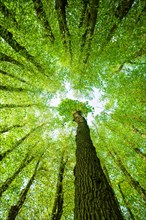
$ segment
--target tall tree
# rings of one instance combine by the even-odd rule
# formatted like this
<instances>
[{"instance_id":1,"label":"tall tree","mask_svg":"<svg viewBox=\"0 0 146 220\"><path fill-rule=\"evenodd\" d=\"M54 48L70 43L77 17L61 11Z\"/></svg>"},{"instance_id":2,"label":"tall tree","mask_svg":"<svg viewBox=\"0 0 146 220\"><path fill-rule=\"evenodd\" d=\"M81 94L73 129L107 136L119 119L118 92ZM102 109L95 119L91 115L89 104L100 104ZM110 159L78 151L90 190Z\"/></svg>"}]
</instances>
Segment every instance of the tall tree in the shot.
<instances>
[{"instance_id":1,"label":"tall tree","mask_svg":"<svg viewBox=\"0 0 146 220\"><path fill-rule=\"evenodd\" d=\"M53 34L52 29L50 25L45 12L43 6L42 0L33 0L34 7L37 15L38 19L42 22L47 34L49 37L51 42L54 43L55 38Z\"/></svg>"},{"instance_id":2,"label":"tall tree","mask_svg":"<svg viewBox=\"0 0 146 220\"><path fill-rule=\"evenodd\" d=\"M41 157L40 157L36 164L33 175L32 176L28 182L26 186L22 191L20 195L20 198L16 204L16 205L11 206L10 210L9 211L7 220L15 220L15 219L19 212L22 206L26 199L27 194L35 178L37 172Z\"/></svg>"},{"instance_id":3,"label":"tall tree","mask_svg":"<svg viewBox=\"0 0 146 220\"><path fill-rule=\"evenodd\" d=\"M125 196L122 190L121 185L122 182L119 182L118 184L119 190L123 199L125 205L129 213L131 220L135 220L134 216L129 206L129 204L126 200Z\"/></svg>"},{"instance_id":4,"label":"tall tree","mask_svg":"<svg viewBox=\"0 0 146 220\"><path fill-rule=\"evenodd\" d=\"M56 191L55 198L53 206L51 220L60 220L62 216L63 210L64 197L63 194L63 184L64 172L66 164L66 161L64 161L64 156L62 155L60 163L59 171L58 176Z\"/></svg>"},{"instance_id":5,"label":"tall tree","mask_svg":"<svg viewBox=\"0 0 146 220\"><path fill-rule=\"evenodd\" d=\"M0 198L2 195L8 188L12 182L22 170L22 169L28 165L34 158L33 156L29 157L29 153L27 153L24 159L21 163L19 168L14 172L14 174L5 181L0 188Z\"/></svg>"},{"instance_id":6,"label":"tall tree","mask_svg":"<svg viewBox=\"0 0 146 220\"><path fill-rule=\"evenodd\" d=\"M118 220L123 219L117 200L114 194L113 190L109 184L107 179L101 167L100 161L97 157L95 147L94 147L90 137L90 132L89 128L85 119L82 115L80 111L76 111L73 116L74 116L74 121L78 124L76 140L77 149L76 150L76 155L75 178L75 201L74 220L80 220L82 219L87 220L91 219L92 220L106 219L109 220L113 219L114 220Z\"/></svg>"},{"instance_id":7,"label":"tall tree","mask_svg":"<svg viewBox=\"0 0 146 220\"><path fill-rule=\"evenodd\" d=\"M28 133L19 140L18 139L17 143L14 144L16 145L12 145L14 146L10 149L9 149L6 151L0 154L0 161L4 159L8 154L14 150L20 145L21 145L21 143L27 139L32 133L44 125L44 123L34 128Z\"/></svg>"}]
</instances>

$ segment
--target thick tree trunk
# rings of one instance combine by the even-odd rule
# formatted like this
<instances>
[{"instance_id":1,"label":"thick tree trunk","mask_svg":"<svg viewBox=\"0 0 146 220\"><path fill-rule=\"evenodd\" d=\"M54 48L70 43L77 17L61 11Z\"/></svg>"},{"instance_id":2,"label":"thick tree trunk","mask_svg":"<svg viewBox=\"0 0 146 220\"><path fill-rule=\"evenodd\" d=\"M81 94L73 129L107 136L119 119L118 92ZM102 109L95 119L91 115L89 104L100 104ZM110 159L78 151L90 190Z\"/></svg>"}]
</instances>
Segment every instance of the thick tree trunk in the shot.
<instances>
[{"instance_id":1,"label":"thick tree trunk","mask_svg":"<svg viewBox=\"0 0 146 220\"><path fill-rule=\"evenodd\" d=\"M92 143L90 136L90 131L86 121L82 116L80 111L74 112L74 119L78 124L76 140L77 149L76 150L76 155L75 178L75 200L74 219L77 220L119 220L123 219L118 203L113 191L108 182L101 167L100 162L96 154L95 148Z\"/></svg>"}]
</instances>

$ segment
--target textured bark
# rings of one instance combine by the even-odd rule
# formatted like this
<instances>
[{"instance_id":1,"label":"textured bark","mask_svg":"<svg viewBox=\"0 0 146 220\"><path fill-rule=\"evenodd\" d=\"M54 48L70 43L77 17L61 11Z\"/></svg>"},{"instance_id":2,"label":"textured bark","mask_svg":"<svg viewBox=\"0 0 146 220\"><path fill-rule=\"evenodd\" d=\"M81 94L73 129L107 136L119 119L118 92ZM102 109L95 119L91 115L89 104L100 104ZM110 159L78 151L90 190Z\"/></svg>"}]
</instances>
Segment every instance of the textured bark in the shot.
<instances>
[{"instance_id":1,"label":"textured bark","mask_svg":"<svg viewBox=\"0 0 146 220\"><path fill-rule=\"evenodd\" d=\"M40 161L40 158L36 164L35 168L34 173L30 179L28 183L25 188L26 189L23 189L20 195L20 199L19 200L16 204L16 205L11 206L11 207L9 211L7 220L15 220L15 219L19 212L26 199L27 194L33 182L36 175L37 171Z\"/></svg>"},{"instance_id":2,"label":"textured bark","mask_svg":"<svg viewBox=\"0 0 146 220\"><path fill-rule=\"evenodd\" d=\"M45 12L43 8L43 5L42 0L33 0L34 7L38 18L43 24L47 34L49 37L51 42L54 43L55 39L54 35L53 34L52 29L50 25Z\"/></svg>"},{"instance_id":3,"label":"textured bark","mask_svg":"<svg viewBox=\"0 0 146 220\"><path fill-rule=\"evenodd\" d=\"M96 154L95 148L92 143L90 136L90 131L88 126L86 120L82 117L81 112L78 111L74 113L74 119L78 124L76 140L77 149L76 150L76 155L75 178L75 200L74 219L77 220L118 220L123 219L118 203L113 191L108 182L101 167L100 162Z\"/></svg>"},{"instance_id":4,"label":"textured bark","mask_svg":"<svg viewBox=\"0 0 146 220\"><path fill-rule=\"evenodd\" d=\"M19 168L14 172L14 174L5 181L0 188L0 198L2 195L8 188L12 182L22 170L22 169L28 165L33 159L35 157L29 157L29 154L27 153Z\"/></svg>"},{"instance_id":5,"label":"textured bark","mask_svg":"<svg viewBox=\"0 0 146 220\"><path fill-rule=\"evenodd\" d=\"M123 199L125 205L129 213L130 217L131 220L135 220L134 216L129 206L128 202L127 202L124 194L121 188L121 184L120 183L118 184L119 190Z\"/></svg>"},{"instance_id":6,"label":"textured bark","mask_svg":"<svg viewBox=\"0 0 146 220\"><path fill-rule=\"evenodd\" d=\"M63 212L63 205L64 201L63 194L63 183L64 173L66 162L65 160L64 162L64 157L62 156L60 164L59 172L58 175L58 179L57 183L56 192L55 199L53 207L52 212L51 220L60 220Z\"/></svg>"}]
</instances>

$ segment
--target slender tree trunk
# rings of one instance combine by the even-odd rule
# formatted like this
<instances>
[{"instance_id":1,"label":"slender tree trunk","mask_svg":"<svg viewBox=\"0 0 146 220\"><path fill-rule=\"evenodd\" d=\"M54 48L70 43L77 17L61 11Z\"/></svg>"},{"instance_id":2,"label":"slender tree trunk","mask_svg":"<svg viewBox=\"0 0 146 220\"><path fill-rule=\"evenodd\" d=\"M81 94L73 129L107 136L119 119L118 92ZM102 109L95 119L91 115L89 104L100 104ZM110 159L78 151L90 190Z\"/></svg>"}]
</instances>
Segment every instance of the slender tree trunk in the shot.
<instances>
[{"instance_id":1,"label":"slender tree trunk","mask_svg":"<svg viewBox=\"0 0 146 220\"><path fill-rule=\"evenodd\" d=\"M54 35L53 34L52 29L46 15L45 11L43 7L43 3L42 0L33 0L34 7L37 14L38 19L42 22L47 34L49 37L51 42L54 43L55 39Z\"/></svg>"},{"instance_id":2,"label":"slender tree trunk","mask_svg":"<svg viewBox=\"0 0 146 220\"><path fill-rule=\"evenodd\" d=\"M26 84L30 85L30 83L26 82L27 81L19 77L7 72L0 69L0 73L4 75L6 75L10 77L20 81Z\"/></svg>"},{"instance_id":3,"label":"slender tree trunk","mask_svg":"<svg viewBox=\"0 0 146 220\"><path fill-rule=\"evenodd\" d=\"M13 144L13 148L12 146L11 149L9 149L6 151L0 154L0 161L2 161L8 154L14 150L24 141L35 131L40 128L44 125L44 123L40 125L32 129L32 130L19 140L17 142L14 146Z\"/></svg>"},{"instance_id":4,"label":"slender tree trunk","mask_svg":"<svg viewBox=\"0 0 146 220\"><path fill-rule=\"evenodd\" d=\"M30 157L29 159L29 154L27 153L19 168L14 172L14 174L5 181L0 188L0 198L2 195L8 188L12 182L22 170L22 169L28 165L33 159L35 157Z\"/></svg>"},{"instance_id":5,"label":"slender tree trunk","mask_svg":"<svg viewBox=\"0 0 146 220\"><path fill-rule=\"evenodd\" d=\"M65 160L64 162L64 156L62 155L58 176L57 186L56 191L55 199L53 207L52 212L51 220L60 220L63 212L63 204L64 200L63 195L63 179L66 162Z\"/></svg>"},{"instance_id":6,"label":"slender tree trunk","mask_svg":"<svg viewBox=\"0 0 146 220\"><path fill-rule=\"evenodd\" d=\"M21 128L26 124L19 125L21 124L16 124L11 126L7 126L3 127L5 126L1 127L0 128L0 133L5 133L15 128Z\"/></svg>"},{"instance_id":7,"label":"slender tree trunk","mask_svg":"<svg viewBox=\"0 0 146 220\"><path fill-rule=\"evenodd\" d=\"M76 150L76 155L75 178L75 200L74 219L77 220L119 220L123 219L119 206L118 202L115 196L112 188L111 188L101 167L100 162L96 154L95 148L92 143L90 136L90 131L86 121L82 116L80 111L74 112L74 119L78 124L76 140L77 149Z\"/></svg>"},{"instance_id":8,"label":"slender tree trunk","mask_svg":"<svg viewBox=\"0 0 146 220\"><path fill-rule=\"evenodd\" d=\"M0 85L0 90L14 92L29 92L27 91L32 92L32 90L31 89L27 89L20 87L19 88L15 87L8 86L2 85Z\"/></svg>"},{"instance_id":9,"label":"slender tree trunk","mask_svg":"<svg viewBox=\"0 0 146 220\"><path fill-rule=\"evenodd\" d=\"M10 210L8 214L7 220L15 220L15 219L19 212L26 199L27 194L33 182L36 175L37 171L40 161L41 157L40 158L36 164L34 172L32 176L26 186L25 189L23 189L20 195L20 199L19 200L16 204L16 205L11 206Z\"/></svg>"},{"instance_id":10,"label":"slender tree trunk","mask_svg":"<svg viewBox=\"0 0 146 220\"><path fill-rule=\"evenodd\" d=\"M117 164L120 168L127 178L128 182L133 186L138 193L142 196L143 200L145 200L146 202L146 190L140 185L138 181L135 180L127 170L124 165L122 161L115 152L114 153L116 156L116 162Z\"/></svg>"},{"instance_id":11,"label":"slender tree trunk","mask_svg":"<svg viewBox=\"0 0 146 220\"><path fill-rule=\"evenodd\" d=\"M134 148L135 152L145 161L146 161L146 154L142 152L139 148Z\"/></svg>"},{"instance_id":12,"label":"slender tree trunk","mask_svg":"<svg viewBox=\"0 0 146 220\"><path fill-rule=\"evenodd\" d=\"M123 199L125 205L129 213L130 217L131 220L135 220L134 216L129 206L128 202L127 202L124 194L121 188L121 183L118 184L119 190Z\"/></svg>"},{"instance_id":13,"label":"slender tree trunk","mask_svg":"<svg viewBox=\"0 0 146 220\"><path fill-rule=\"evenodd\" d=\"M1 0L0 3L0 10L2 13L7 19L11 19L16 26L18 25L17 21L16 21L14 12L11 12L5 5Z\"/></svg>"},{"instance_id":14,"label":"slender tree trunk","mask_svg":"<svg viewBox=\"0 0 146 220\"><path fill-rule=\"evenodd\" d=\"M33 55L29 54L29 53L26 48L18 43L13 37L13 33L12 33L6 29L6 28L1 25L0 24L0 29L1 37L17 52L18 52L24 57L35 65L38 69L38 70L42 70L40 65L35 59Z\"/></svg>"},{"instance_id":15,"label":"slender tree trunk","mask_svg":"<svg viewBox=\"0 0 146 220\"><path fill-rule=\"evenodd\" d=\"M17 104L19 105L15 104L0 104L0 108L25 108L37 105L35 104L23 104L25 105L19 104L21 105Z\"/></svg>"},{"instance_id":16,"label":"slender tree trunk","mask_svg":"<svg viewBox=\"0 0 146 220\"><path fill-rule=\"evenodd\" d=\"M68 50L70 54L71 59L72 61L72 52L71 37L67 23L66 10L66 8L68 4L67 0L55 0L55 7L57 14L59 26L60 31L62 39L64 45Z\"/></svg>"},{"instance_id":17,"label":"slender tree trunk","mask_svg":"<svg viewBox=\"0 0 146 220\"><path fill-rule=\"evenodd\" d=\"M20 62L15 59L14 59L11 57L1 52L0 53L0 61L4 61L9 62L22 67L23 69L24 67L24 65Z\"/></svg>"}]
</instances>

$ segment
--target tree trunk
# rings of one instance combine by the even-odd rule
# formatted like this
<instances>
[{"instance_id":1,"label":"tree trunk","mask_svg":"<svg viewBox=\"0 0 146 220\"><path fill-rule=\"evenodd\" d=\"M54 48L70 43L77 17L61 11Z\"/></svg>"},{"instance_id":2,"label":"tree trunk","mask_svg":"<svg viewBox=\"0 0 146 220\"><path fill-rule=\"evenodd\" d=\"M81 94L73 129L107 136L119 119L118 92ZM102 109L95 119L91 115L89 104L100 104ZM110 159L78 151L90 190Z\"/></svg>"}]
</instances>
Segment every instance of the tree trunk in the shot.
<instances>
[{"instance_id":1,"label":"tree trunk","mask_svg":"<svg viewBox=\"0 0 146 220\"><path fill-rule=\"evenodd\" d=\"M16 204L16 205L11 206L10 211L9 211L7 220L15 220L15 219L19 212L26 199L27 194L33 182L36 175L37 171L40 161L41 157L40 157L36 164L34 172L32 176L26 186L25 189L23 189L20 195L20 199L19 200Z\"/></svg>"},{"instance_id":2,"label":"tree trunk","mask_svg":"<svg viewBox=\"0 0 146 220\"><path fill-rule=\"evenodd\" d=\"M35 131L40 128L44 125L44 123L40 125L32 129L32 130L19 140L17 141L15 145L12 146L14 147L12 147L6 151L0 154L0 161L2 161L8 154L14 150L24 141Z\"/></svg>"},{"instance_id":3,"label":"tree trunk","mask_svg":"<svg viewBox=\"0 0 146 220\"><path fill-rule=\"evenodd\" d=\"M0 61L4 61L17 65L22 67L23 69L24 67L24 65L20 62L15 59L14 59L11 57L1 52L0 53Z\"/></svg>"},{"instance_id":4,"label":"tree trunk","mask_svg":"<svg viewBox=\"0 0 146 220\"><path fill-rule=\"evenodd\" d=\"M62 38L63 43L66 48L68 48L70 54L71 60L72 58L72 53L71 36L68 28L66 14L66 10L67 4L68 6L67 0L55 0L55 7L57 14L59 26L60 31Z\"/></svg>"},{"instance_id":5,"label":"tree trunk","mask_svg":"<svg viewBox=\"0 0 146 220\"><path fill-rule=\"evenodd\" d=\"M4 75L6 75L10 77L20 81L26 84L30 85L30 83L26 82L27 81L19 77L7 72L0 69L0 73Z\"/></svg>"},{"instance_id":6,"label":"tree trunk","mask_svg":"<svg viewBox=\"0 0 146 220\"><path fill-rule=\"evenodd\" d=\"M64 162L64 158L62 154L62 156L58 175L58 178L56 192L55 199L53 207L52 212L51 220L60 220L63 212L63 204L64 200L63 195L63 183L64 173L66 162L65 160Z\"/></svg>"},{"instance_id":7,"label":"tree trunk","mask_svg":"<svg viewBox=\"0 0 146 220\"><path fill-rule=\"evenodd\" d=\"M90 131L86 121L82 116L80 111L74 112L74 121L78 123L76 142L77 147L76 152L75 180L75 200L74 219L77 220L119 220L123 219L118 203L113 191L108 182L101 167L100 162L96 154L95 148L92 143L90 136Z\"/></svg>"},{"instance_id":8,"label":"tree trunk","mask_svg":"<svg viewBox=\"0 0 146 220\"><path fill-rule=\"evenodd\" d=\"M0 133L3 133L1 134L8 132L13 129L16 128L21 128L26 124L19 125L21 124L16 124L11 126L7 126L3 127L5 126L1 127L0 128Z\"/></svg>"},{"instance_id":9,"label":"tree trunk","mask_svg":"<svg viewBox=\"0 0 146 220\"><path fill-rule=\"evenodd\" d=\"M8 188L12 182L22 170L22 169L28 165L34 158L35 157L30 157L29 159L29 153L27 153L19 168L14 172L14 174L5 181L0 188L0 198L2 195Z\"/></svg>"},{"instance_id":10,"label":"tree trunk","mask_svg":"<svg viewBox=\"0 0 146 220\"><path fill-rule=\"evenodd\" d=\"M121 188L121 183L118 184L119 190L120 192L122 197L127 210L128 210L130 217L131 220L135 220L134 216L129 206L128 202L127 202L124 194Z\"/></svg>"},{"instance_id":11,"label":"tree trunk","mask_svg":"<svg viewBox=\"0 0 146 220\"><path fill-rule=\"evenodd\" d=\"M127 178L127 180L129 183L130 184L134 187L136 191L140 194L144 201L146 201L146 190L140 185L138 181L135 180L127 170L124 165L122 161L115 152L114 153L116 157L116 159L115 159L117 164L120 168Z\"/></svg>"},{"instance_id":12,"label":"tree trunk","mask_svg":"<svg viewBox=\"0 0 146 220\"><path fill-rule=\"evenodd\" d=\"M48 20L44 9L43 8L43 2L40 0L33 0L34 7L37 14L38 19L42 22L47 34L49 37L51 42L54 43L55 39L54 35L53 34L52 29Z\"/></svg>"},{"instance_id":13,"label":"tree trunk","mask_svg":"<svg viewBox=\"0 0 146 220\"><path fill-rule=\"evenodd\" d=\"M146 161L146 154L142 152L139 148L134 148L135 152L145 161Z\"/></svg>"}]
</instances>

